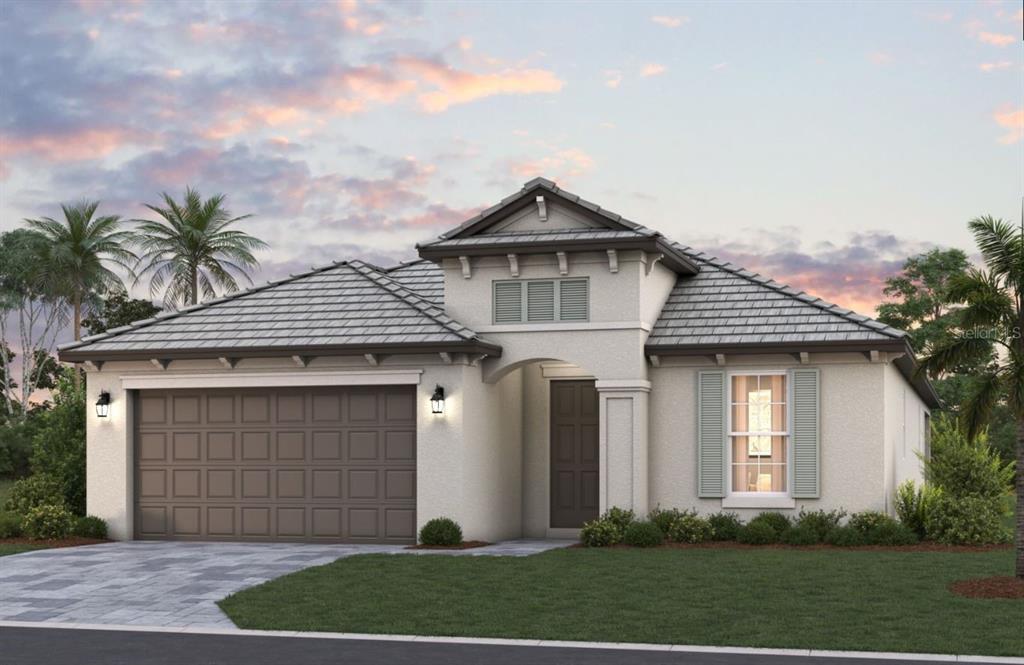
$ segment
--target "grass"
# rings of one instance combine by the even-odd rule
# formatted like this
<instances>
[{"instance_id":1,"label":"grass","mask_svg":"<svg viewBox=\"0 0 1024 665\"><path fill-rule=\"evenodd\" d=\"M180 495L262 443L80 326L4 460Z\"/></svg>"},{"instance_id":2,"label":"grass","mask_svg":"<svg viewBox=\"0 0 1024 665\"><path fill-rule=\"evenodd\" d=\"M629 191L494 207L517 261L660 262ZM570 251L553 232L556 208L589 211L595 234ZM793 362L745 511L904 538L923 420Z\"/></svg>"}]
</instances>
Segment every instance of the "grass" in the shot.
<instances>
[{"instance_id":1,"label":"grass","mask_svg":"<svg viewBox=\"0 0 1024 665\"><path fill-rule=\"evenodd\" d=\"M567 549L521 558L388 555L355 556L285 576L227 597L219 605L241 628L602 641L1010 655L1024 655L1024 601L976 600L952 595L946 586L959 579L1010 574L1014 553L1008 549L979 552L911 552L767 549L703 549L613 550Z\"/></svg>"},{"instance_id":2,"label":"grass","mask_svg":"<svg viewBox=\"0 0 1024 665\"><path fill-rule=\"evenodd\" d=\"M47 549L49 546L45 544L34 545L36 544L22 543L0 543L0 557L38 549Z\"/></svg>"}]
</instances>

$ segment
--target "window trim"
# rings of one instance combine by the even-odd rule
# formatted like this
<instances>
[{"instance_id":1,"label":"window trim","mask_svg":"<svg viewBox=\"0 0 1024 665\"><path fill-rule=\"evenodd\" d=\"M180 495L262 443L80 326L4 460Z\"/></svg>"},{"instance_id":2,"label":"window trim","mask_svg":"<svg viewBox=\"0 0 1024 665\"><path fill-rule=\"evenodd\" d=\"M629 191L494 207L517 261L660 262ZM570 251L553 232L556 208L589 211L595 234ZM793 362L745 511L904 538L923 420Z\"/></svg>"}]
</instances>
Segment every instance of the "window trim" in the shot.
<instances>
[{"instance_id":1,"label":"window trim","mask_svg":"<svg viewBox=\"0 0 1024 665\"><path fill-rule=\"evenodd\" d=\"M491 321L493 326L553 325L578 325L590 322L591 300L591 292L588 275L577 277L516 279L500 279L492 280L492 314ZM567 281L584 281L586 288L586 319L561 319L561 284ZM553 283L554 287L553 320L529 320L529 289L528 284L547 282ZM498 284L517 283L520 287L520 316L518 321L497 321L497 294Z\"/></svg>"},{"instance_id":2,"label":"window trim","mask_svg":"<svg viewBox=\"0 0 1024 665\"><path fill-rule=\"evenodd\" d=\"M726 374L726 467L727 471L726 502L730 497L741 501L744 507L758 499L764 499L774 504L783 499L791 499L792 477L792 382L787 369L766 369L729 370ZM749 432L737 434L733 429L733 376L785 376L785 406L786 432L773 431L763 435L772 436L785 436L786 460L784 464L786 472L786 492L764 492L734 491L733 486L733 437L738 436L749 435Z\"/></svg>"}]
</instances>

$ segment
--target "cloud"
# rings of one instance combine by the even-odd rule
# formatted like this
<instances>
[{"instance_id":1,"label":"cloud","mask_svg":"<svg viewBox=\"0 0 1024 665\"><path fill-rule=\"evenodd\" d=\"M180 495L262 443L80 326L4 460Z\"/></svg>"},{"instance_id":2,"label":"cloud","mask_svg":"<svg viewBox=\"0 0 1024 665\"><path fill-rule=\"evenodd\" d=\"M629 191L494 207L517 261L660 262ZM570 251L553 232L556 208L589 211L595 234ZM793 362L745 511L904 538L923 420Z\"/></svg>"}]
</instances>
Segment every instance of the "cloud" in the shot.
<instances>
[{"instance_id":1,"label":"cloud","mask_svg":"<svg viewBox=\"0 0 1024 665\"><path fill-rule=\"evenodd\" d=\"M663 74L667 71L667 67L661 64L655 63L647 63L641 68L640 75L642 77L651 77Z\"/></svg>"},{"instance_id":2,"label":"cloud","mask_svg":"<svg viewBox=\"0 0 1024 665\"><path fill-rule=\"evenodd\" d=\"M887 52L881 51L875 51L868 54L868 60L876 65L885 65L891 63L893 60L893 56Z\"/></svg>"},{"instance_id":3,"label":"cloud","mask_svg":"<svg viewBox=\"0 0 1024 665\"><path fill-rule=\"evenodd\" d=\"M439 60L400 55L395 61L399 68L414 74L435 89L418 95L418 106L426 112L433 113L444 111L453 106L496 95L526 95L542 93L554 93L560 91L565 84L552 72L544 69L510 67L497 72L481 74L458 70Z\"/></svg>"},{"instance_id":4,"label":"cloud","mask_svg":"<svg viewBox=\"0 0 1024 665\"><path fill-rule=\"evenodd\" d=\"M949 11L944 11L940 12L927 12L923 15L929 20L937 22L946 23L950 21L954 18L954 14Z\"/></svg>"},{"instance_id":5,"label":"cloud","mask_svg":"<svg viewBox=\"0 0 1024 665\"><path fill-rule=\"evenodd\" d=\"M720 71L725 69L729 66L727 62L720 62L711 66L710 69L714 71Z\"/></svg>"},{"instance_id":6,"label":"cloud","mask_svg":"<svg viewBox=\"0 0 1024 665\"><path fill-rule=\"evenodd\" d=\"M691 19L686 16L671 16L660 15L651 17L652 22L667 28L673 29L681 26L686 23L689 23Z\"/></svg>"},{"instance_id":7,"label":"cloud","mask_svg":"<svg viewBox=\"0 0 1024 665\"><path fill-rule=\"evenodd\" d=\"M1007 46L1015 42L1016 38L1012 35L982 31L978 33L977 37L979 41L989 44L1001 47Z\"/></svg>"},{"instance_id":8,"label":"cloud","mask_svg":"<svg viewBox=\"0 0 1024 665\"><path fill-rule=\"evenodd\" d=\"M1010 61L999 61L997 62L992 62L982 63L978 65L979 70L987 73L1011 67L1013 63Z\"/></svg>"},{"instance_id":9,"label":"cloud","mask_svg":"<svg viewBox=\"0 0 1024 665\"><path fill-rule=\"evenodd\" d=\"M83 127L63 131L28 133L0 133L0 156L7 157L26 155L52 162L65 162L92 159L108 155L120 147L147 140L138 133L118 128Z\"/></svg>"},{"instance_id":10,"label":"cloud","mask_svg":"<svg viewBox=\"0 0 1024 665\"><path fill-rule=\"evenodd\" d=\"M1019 142L1024 136L1024 107L1017 108L1007 105L996 110L993 114L993 118L998 125L1007 130L1007 133L999 137L998 142L1005 144L1013 144Z\"/></svg>"},{"instance_id":11,"label":"cloud","mask_svg":"<svg viewBox=\"0 0 1024 665\"><path fill-rule=\"evenodd\" d=\"M619 87L623 79L623 73L619 70L606 70L603 72L605 79L605 84L608 88L615 89Z\"/></svg>"},{"instance_id":12,"label":"cloud","mask_svg":"<svg viewBox=\"0 0 1024 665\"><path fill-rule=\"evenodd\" d=\"M513 160L508 161L506 165L506 171L520 181L539 176L547 177L563 184L571 178L579 176L591 170L594 165L594 160L588 153L578 148L563 148L554 150L549 154L538 158Z\"/></svg>"}]
</instances>

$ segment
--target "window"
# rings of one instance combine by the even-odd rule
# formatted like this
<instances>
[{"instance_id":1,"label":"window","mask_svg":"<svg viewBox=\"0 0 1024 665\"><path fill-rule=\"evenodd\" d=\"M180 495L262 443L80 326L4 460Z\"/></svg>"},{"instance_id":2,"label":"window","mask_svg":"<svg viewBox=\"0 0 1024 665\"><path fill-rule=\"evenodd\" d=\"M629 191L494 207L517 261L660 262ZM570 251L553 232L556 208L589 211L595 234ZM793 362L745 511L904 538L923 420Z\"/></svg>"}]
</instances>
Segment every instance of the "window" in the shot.
<instances>
[{"instance_id":1,"label":"window","mask_svg":"<svg viewBox=\"0 0 1024 665\"><path fill-rule=\"evenodd\" d=\"M585 278L550 280L505 280L493 282L493 322L497 324L506 323L526 323L587 321L589 317L589 281Z\"/></svg>"},{"instance_id":2,"label":"window","mask_svg":"<svg viewBox=\"0 0 1024 665\"><path fill-rule=\"evenodd\" d=\"M786 374L782 373L764 373L753 375L731 375L730 380L730 407L729 420L731 493L786 493L789 437L788 426Z\"/></svg>"}]
</instances>

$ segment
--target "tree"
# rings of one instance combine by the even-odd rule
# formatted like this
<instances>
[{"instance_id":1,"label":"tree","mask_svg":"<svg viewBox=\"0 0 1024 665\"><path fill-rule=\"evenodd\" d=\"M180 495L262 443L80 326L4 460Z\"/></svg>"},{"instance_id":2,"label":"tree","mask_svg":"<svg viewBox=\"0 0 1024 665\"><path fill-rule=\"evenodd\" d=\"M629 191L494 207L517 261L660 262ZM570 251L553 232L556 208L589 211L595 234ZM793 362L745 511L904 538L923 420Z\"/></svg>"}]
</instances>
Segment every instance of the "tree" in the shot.
<instances>
[{"instance_id":1,"label":"tree","mask_svg":"<svg viewBox=\"0 0 1024 665\"><path fill-rule=\"evenodd\" d=\"M183 202L179 203L166 193L162 194L164 207L146 205L161 218L155 221L140 220L136 241L141 251L139 275L151 274L150 292L154 294L166 286L163 296L165 305L196 304L203 298L216 298L216 286L228 291L239 290L235 275L251 283L248 271L257 268L259 263L251 252L268 247L262 240L230 227L251 215L233 217L224 207L225 196L218 194L204 201L197 190L187 187Z\"/></svg>"},{"instance_id":2,"label":"tree","mask_svg":"<svg viewBox=\"0 0 1024 665\"><path fill-rule=\"evenodd\" d=\"M126 247L133 237L129 231L120 230L121 220L119 216L111 215L94 218L99 202L84 201L71 205L61 204L64 220L58 221L48 217L26 220L30 228L41 234L47 242L42 246L39 269L41 277L51 288L65 297L72 306L74 340L80 340L83 305L94 305L97 295L124 290L122 279L107 266L113 264L132 274L132 265L138 258Z\"/></svg>"},{"instance_id":3,"label":"tree","mask_svg":"<svg viewBox=\"0 0 1024 665\"><path fill-rule=\"evenodd\" d=\"M992 358L980 371L962 407L962 418L972 439L982 430L1000 401L1004 401L1015 417L1017 442L1016 463L1018 471L1016 482L1016 576L1024 580L1024 336L1024 219L1020 229L1005 221L985 216L971 220L968 225L985 262L985 270L972 269L950 280L948 295L951 302L963 304L957 326L946 339L928 350L922 364L923 371L938 372ZM1003 351L994 358L991 353L993 343Z\"/></svg>"},{"instance_id":4,"label":"tree","mask_svg":"<svg viewBox=\"0 0 1024 665\"><path fill-rule=\"evenodd\" d=\"M78 515L85 515L86 471L86 421L87 413L84 389L75 379L77 372L68 367L58 377L53 406L40 414L32 442L31 468L34 474L45 474L56 479L60 485L67 507Z\"/></svg>"},{"instance_id":5,"label":"tree","mask_svg":"<svg viewBox=\"0 0 1024 665\"><path fill-rule=\"evenodd\" d=\"M133 322L153 317L163 310L148 300L131 298L124 292L115 292L104 298L97 308L93 311L92 315L82 321L82 325L90 335L95 335L110 329L127 325Z\"/></svg>"}]
</instances>

